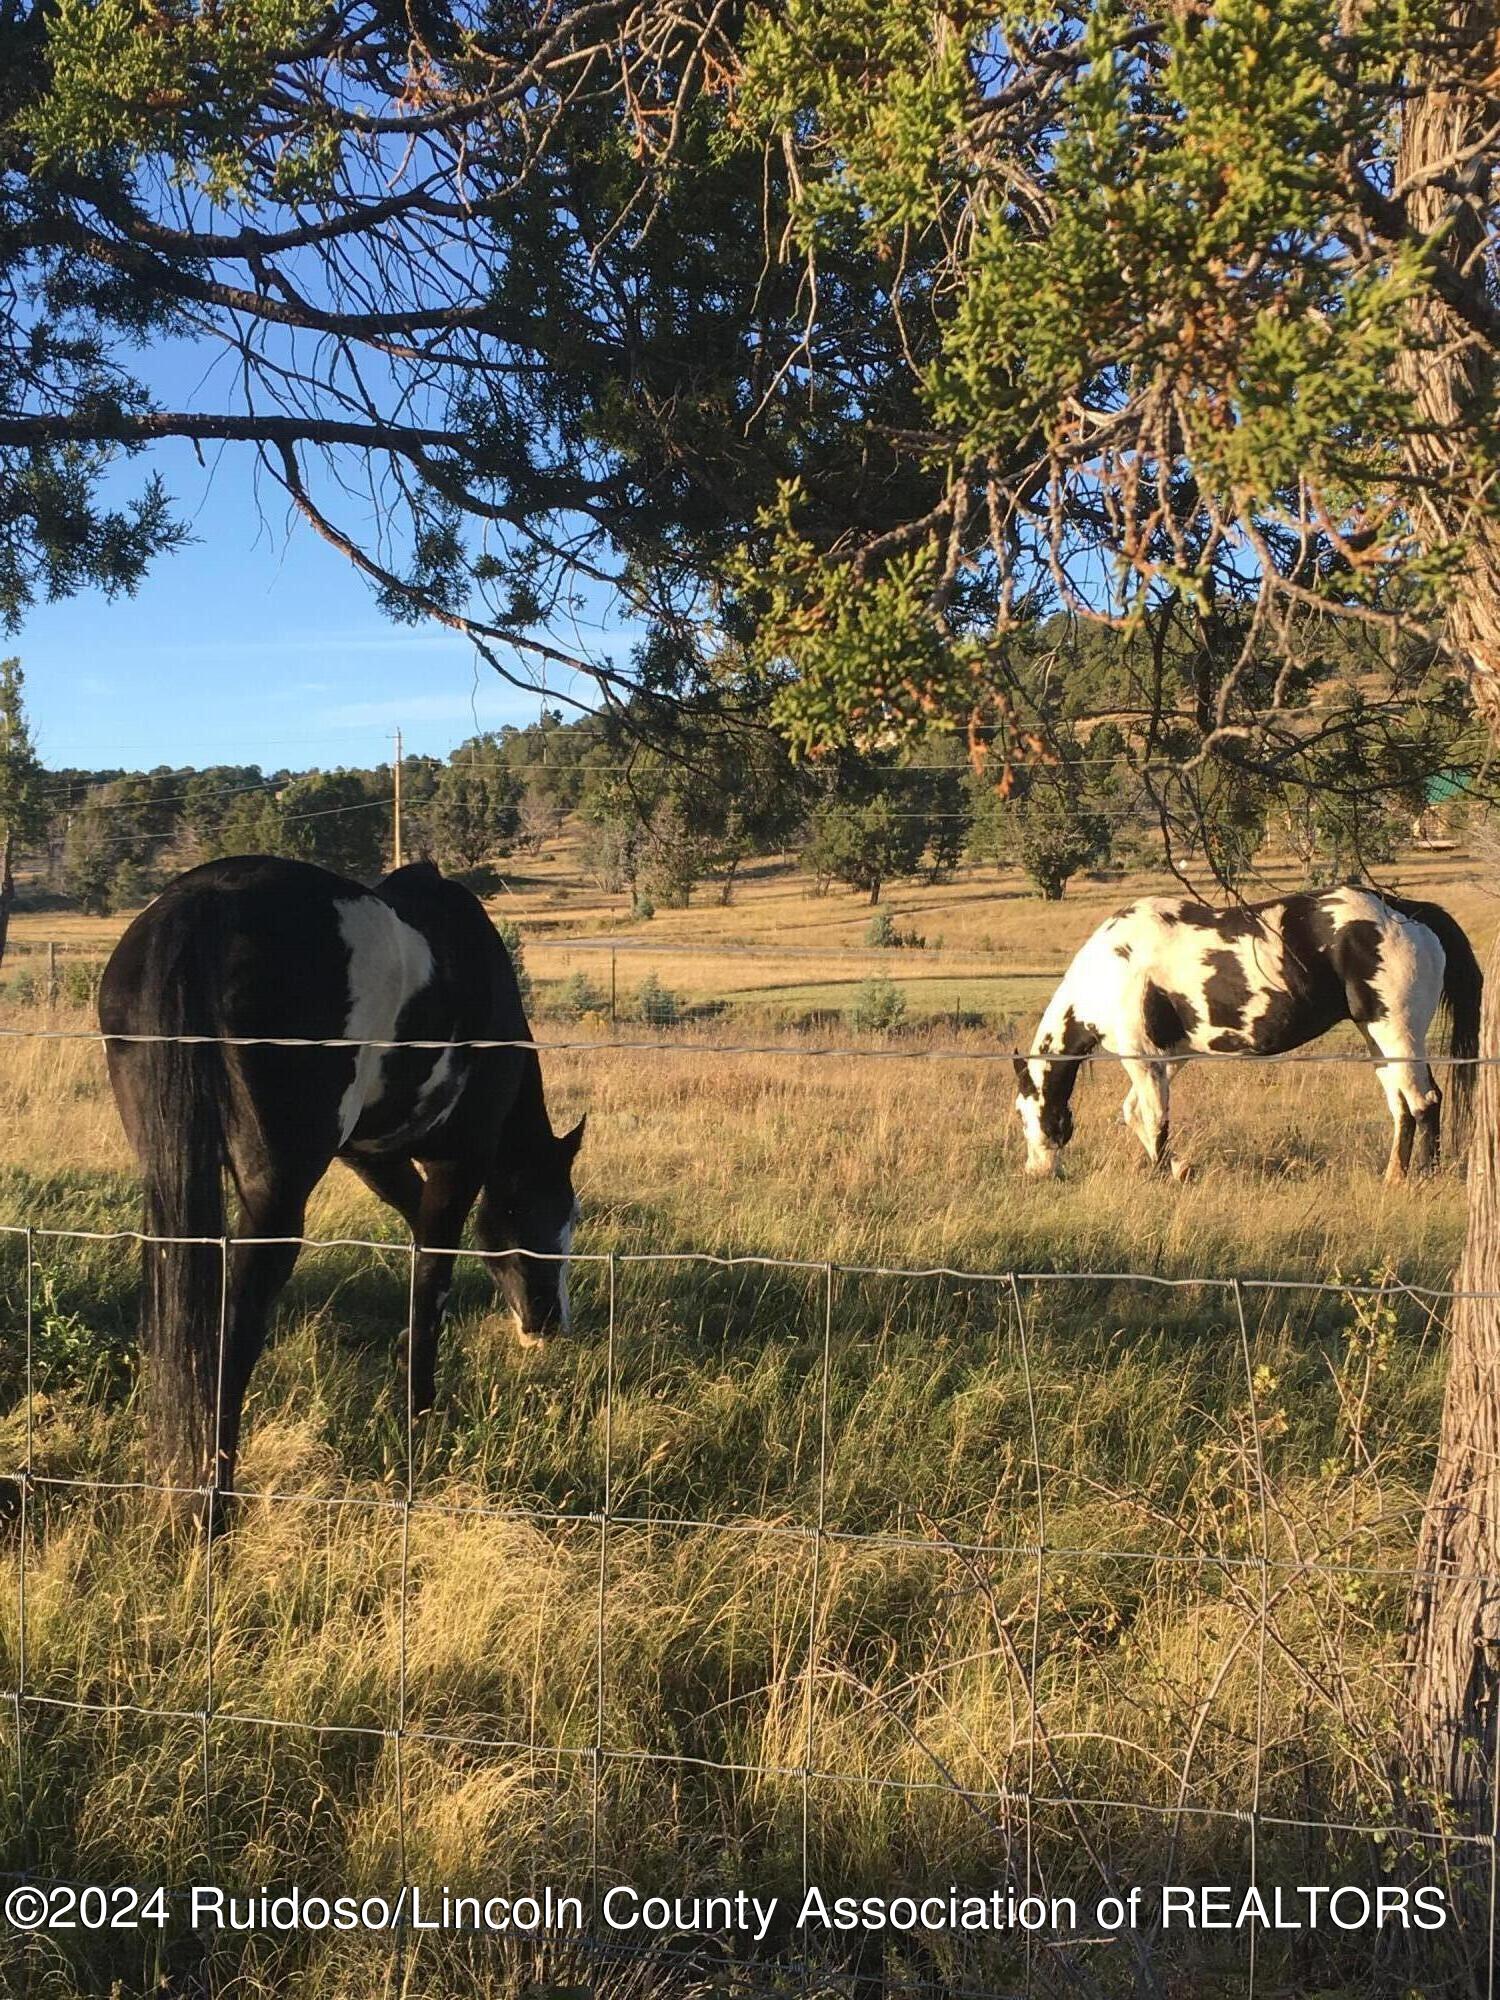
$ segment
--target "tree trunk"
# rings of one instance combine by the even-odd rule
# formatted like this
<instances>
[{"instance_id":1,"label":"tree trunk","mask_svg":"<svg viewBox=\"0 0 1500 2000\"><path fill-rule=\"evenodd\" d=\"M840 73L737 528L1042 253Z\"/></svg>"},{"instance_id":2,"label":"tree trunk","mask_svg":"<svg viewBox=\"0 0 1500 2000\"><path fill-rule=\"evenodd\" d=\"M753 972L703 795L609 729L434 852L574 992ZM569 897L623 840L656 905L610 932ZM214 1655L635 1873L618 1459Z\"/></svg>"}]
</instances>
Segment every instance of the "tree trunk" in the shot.
<instances>
[{"instance_id":1,"label":"tree trunk","mask_svg":"<svg viewBox=\"0 0 1500 2000\"><path fill-rule=\"evenodd\" d=\"M1489 487L1489 468L1475 466L1474 435L1492 430L1492 402L1496 385L1496 354L1436 285L1426 294L1418 315L1419 340L1404 356L1404 383L1420 420L1407 439L1409 468L1426 482L1413 508L1429 548L1463 542L1466 557L1464 575L1455 583L1447 610L1447 637L1454 658L1470 678L1476 702L1495 736L1500 737L1500 526L1475 474ZM1409 101L1404 115L1396 178L1407 189L1403 219L1422 238L1434 238L1448 288L1471 290L1476 306L1486 307L1486 212L1480 192L1466 198L1467 154L1489 164L1475 148L1496 111L1494 77L1500 16L1498 0L1456 0L1450 12L1451 50L1434 62L1446 82L1466 73L1477 80L1471 89L1429 86Z\"/></svg>"},{"instance_id":2,"label":"tree trunk","mask_svg":"<svg viewBox=\"0 0 1500 2000\"><path fill-rule=\"evenodd\" d=\"M1500 1299L1482 1297L1455 1301L1437 1466L1421 1531L1409 1634L1409 1702L1404 1726L1411 1779L1453 1801L1463 1828L1487 1833L1491 1828L1500 1668L1500 1494ZM1475 436L1484 434L1496 377L1495 352L1434 287L1420 309L1420 343L1407 357L1405 381L1422 421L1408 440L1407 463L1428 483L1414 510L1428 546L1464 545L1467 567L1452 589L1446 641L1495 737L1500 738L1500 531L1481 505ZM1449 284L1469 284L1483 298L1482 213L1463 197L1464 157L1493 111L1489 81L1496 48L1497 0L1458 0L1450 15L1457 53L1441 62L1448 77L1463 70L1478 80L1472 90L1431 87L1408 103L1395 179L1407 189L1405 221L1425 236L1444 230L1439 249ZM1485 1066L1479 1076L1470 1163L1467 1235L1456 1286L1461 1292L1500 1293L1500 1070ZM1500 947L1489 963L1481 1038L1482 1058L1500 1059Z\"/></svg>"},{"instance_id":3,"label":"tree trunk","mask_svg":"<svg viewBox=\"0 0 1500 2000\"><path fill-rule=\"evenodd\" d=\"M14 839L8 828L0 839L0 964L3 960L8 942L8 930L15 898L15 887L13 867Z\"/></svg>"},{"instance_id":4,"label":"tree trunk","mask_svg":"<svg viewBox=\"0 0 1500 2000\"><path fill-rule=\"evenodd\" d=\"M1467 1235L1455 1289L1492 1296L1457 1299L1453 1308L1438 1461L1420 1534L1410 1632L1409 1751L1416 1784L1450 1798L1467 1824L1489 1830L1497 1696L1500 1692L1500 1296L1500 1146L1500 941L1498 937L1487 970L1480 1047L1487 1064L1480 1072L1469 1166Z\"/></svg>"}]
</instances>

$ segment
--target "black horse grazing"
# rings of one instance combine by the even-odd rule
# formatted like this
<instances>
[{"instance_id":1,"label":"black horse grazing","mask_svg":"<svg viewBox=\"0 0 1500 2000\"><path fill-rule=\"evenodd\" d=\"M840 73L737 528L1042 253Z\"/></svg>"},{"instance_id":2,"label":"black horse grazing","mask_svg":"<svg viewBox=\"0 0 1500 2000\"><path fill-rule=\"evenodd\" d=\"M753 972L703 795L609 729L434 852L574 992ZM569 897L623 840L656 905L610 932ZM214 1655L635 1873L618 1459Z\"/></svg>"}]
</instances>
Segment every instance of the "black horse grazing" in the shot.
<instances>
[{"instance_id":1,"label":"black horse grazing","mask_svg":"<svg viewBox=\"0 0 1500 2000\"><path fill-rule=\"evenodd\" d=\"M570 1173L584 1127L553 1135L535 1050L244 1046L116 1039L106 1042L111 1081L127 1134L144 1170L146 1237L223 1238L225 1168L239 1193L238 1238L300 1238L308 1197L336 1157L404 1216L418 1247L453 1251L477 1198L476 1236L486 1252L530 1252L496 1258L495 1281L528 1339L567 1325L566 1259L577 1214ZM399 869L372 891L312 865L262 856L217 860L180 876L130 926L110 959L99 992L104 1036L288 1037L365 1042L531 1039L515 975L502 941L476 897L425 863ZM299 1254L296 1241L233 1243L226 1264L219 1244L148 1242L144 1245L143 1342L162 1469L180 1484L232 1489L245 1386L265 1340L269 1313ZM410 1344L410 1394L417 1411L433 1402L438 1327L453 1277L452 1255L417 1257Z\"/></svg>"}]
</instances>

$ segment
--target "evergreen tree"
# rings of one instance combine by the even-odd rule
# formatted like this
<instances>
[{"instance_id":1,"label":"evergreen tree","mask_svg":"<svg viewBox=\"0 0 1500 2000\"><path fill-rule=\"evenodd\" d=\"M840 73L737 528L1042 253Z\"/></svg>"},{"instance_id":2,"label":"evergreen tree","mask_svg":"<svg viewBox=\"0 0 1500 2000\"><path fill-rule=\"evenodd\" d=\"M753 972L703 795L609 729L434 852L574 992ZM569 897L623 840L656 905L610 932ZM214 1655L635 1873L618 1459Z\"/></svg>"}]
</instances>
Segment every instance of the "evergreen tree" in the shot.
<instances>
[{"instance_id":1,"label":"evergreen tree","mask_svg":"<svg viewBox=\"0 0 1500 2000\"><path fill-rule=\"evenodd\" d=\"M362 882L373 882L383 872L388 856L392 808L389 771L340 770L331 772L311 772L292 780L277 797L277 812L281 829L282 851Z\"/></svg>"},{"instance_id":2,"label":"evergreen tree","mask_svg":"<svg viewBox=\"0 0 1500 2000\"><path fill-rule=\"evenodd\" d=\"M926 824L919 815L902 812L883 791L863 800L846 796L835 797L818 809L812 820L810 838L803 854L803 863L819 878L838 881L867 895L870 905L878 904L884 883L892 877L915 873L927 842Z\"/></svg>"},{"instance_id":3,"label":"evergreen tree","mask_svg":"<svg viewBox=\"0 0 1500 2000\"><path fill-rule=\"evenodd\" d=\"M463 870L474 869L507 850L519 826L519 786L490 746L482 759L460 749L436 779L426 817L433 849L442 866Z\"/></svg>"},{"instance_id":4,"label":"evergreen tree","mask_svg":"<svg viewBox=\"0 0 1500 2000\"><path fill-rule=\"evenodd\" d=\"M24 676L18 658L0 659L0 960L4 955L15 897L14 861L21 847L39 842L46 832L49 815L47 780L35 751L23 703Z\"/></svg>"}]
</instances>

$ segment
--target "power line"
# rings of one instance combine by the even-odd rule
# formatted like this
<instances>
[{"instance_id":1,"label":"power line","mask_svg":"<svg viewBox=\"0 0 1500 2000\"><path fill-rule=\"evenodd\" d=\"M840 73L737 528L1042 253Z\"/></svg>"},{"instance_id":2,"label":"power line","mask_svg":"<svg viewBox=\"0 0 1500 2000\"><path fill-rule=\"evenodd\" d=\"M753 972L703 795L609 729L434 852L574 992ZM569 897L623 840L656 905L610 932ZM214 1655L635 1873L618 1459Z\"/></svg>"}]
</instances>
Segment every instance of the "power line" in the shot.
<instances>
[{"instance_id":1,"label":"power line","mask_svg":"<svg viewBox=\"0 0 1500 2000\"><path fill-rule=\"evenodd\" d=\"M75 799L73 786L52 796L79 811L98 813L110 811L152 811L165 807L197 800L208 801L285 790L300 778L314 773L302 773L243 786L229 787L210 792L194 793L189 791L158 797L138 799L95 799L88 796L90 792L103 791L115 784L128 782L142 774L129 774L126 778L103 780L96 783L84 783L84 797Z\"/></svg>"}]
</instances>

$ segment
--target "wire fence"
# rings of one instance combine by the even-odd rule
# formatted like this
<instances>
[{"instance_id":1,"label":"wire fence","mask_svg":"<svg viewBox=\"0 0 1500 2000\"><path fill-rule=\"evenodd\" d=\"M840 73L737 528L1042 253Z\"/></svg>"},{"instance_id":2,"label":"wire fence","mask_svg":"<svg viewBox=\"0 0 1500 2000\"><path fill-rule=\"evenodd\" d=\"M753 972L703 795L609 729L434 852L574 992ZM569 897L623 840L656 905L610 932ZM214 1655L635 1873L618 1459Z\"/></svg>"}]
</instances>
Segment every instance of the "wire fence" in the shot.
<instances>
[{"instance_id":1,"label":"wire fence","mask_svg":"<svg viewBox=\"0 0 1500 2000\"><path fill-rule=\"evenodd\" d=\"M616 1051L659 1055L930 1062L937 1061L1013 1064L1016 1058L1060 1066L1115 1066L1126 1062L1176 1068L1188 1065L1254 1065L1259 1067L1352 1066L1378 1069L1419 1061L1434 1069L1475 1071L1500 1065L1500 1055L1459 1055L1434 1049L1421 1054L1360 1049L1263 1051L1167 1048L1067 1050L1042 1046L1025 1050L936 1043L907 1044L875 1036L856 1044L818 1043L789 1037L752 1043L729 1041L712 1032L682 1035L658 1032L639 1036L392 1038L309 1037L267 1034L102 1033L94 1028L40 1028L0 1024L0 1041L87 1042L108 1045L165 1045L251 1049L457 1053L512 1051L547 1053Z\"/></svg>"},{"instance_id":2,"label":"wire fence","mask_svg":"<svg viewBox=\"0 0 1500 2000\"><path fill-rule=\"evenodd\" d=\"M1392 1274L1365 1282L1246 1273L1176 1275L1123 1269L992 1269L671 1250L575 1252L569 1261L591 1277L596 1312L588 1337L601 1369L590 1419L597 1455L571 1504L428 1490L420 1423L406 1375L398 1462L384 1490L320 1492L208 1481L196 1487L50 1463L38 1424L37 1317L48 1246L217 1246L220 1256L217 1378L222 1396L236 1251L275 1246L367 1257L404 1268L409 1336L421 1254L491 1275L505 1253L430 1250L369 1235L158 1237L136 1230L1 1224L0 1237L24 1258L24 1436L12 1475L18 1507L14 1679L0 1700L11 1711L20 1824L29 1826L46 1745L35 1745L42 1717L132 1718L197 1732L205 1853L220 1852L219 1822L233 1816L220 1766L223 1729L364 1741L391 1760L399 1885L404 1896L415 1851L409 1761L414 1751L570 1767L579 1775L591 1950L620 1953L601 1912L612 1874L611 1774L648 1769L682 1785L701 1777L788 1789L796 1796L794 1859L803 1897L820 1883L823 1796L839 1790L950 1802L971 1825L986 1867L1003 1852L1015 1893L1045 1899L1059 1843L1072 1845L1102 1898L1124 1893L1110 1826L1157 1822L1165 1880L1196 1829L1219 1827L1246 1843L1246 1882L1268 1892L1289 1835L1433 1852L1435 1869L1478 1869L1489 1877L1490 1931L1468 1943L1480 1991L1494 1994L1500 1849L1493 1834L1404 1813L1396 1786L1359 1814L1319 1808L1309 1780L1294 1810L1286 1744L1270 1732L1272 1664L1335 1711L1351 1700L1336 1655L1302 1665L1294 1659L1308 1609L1290 1610L1299 1587L1338 1594L1358 1585L1409 1588L1431 1579L1412 1564L1358 1556L1365 1541L1410 1534L1411 1521L1349 1519L1346 1547L1313 1537L1287 1515L1267 1454L1275 1435L1254 1307L1285 1299L1412 1309L1429 1335L1457 1300L1500 1301L1500 1293L1411 1283ZM1055 1410L1038 1310L1068 1288L1214 1300L1233 1351L1239 1426L1222 1425L1238 1510L1216 1538L1138 1495L1149 1541L1080 1540L1059 1526L1077 1511L1057 1498L1079 1480L1047 1435ZM636 1504L641 1443L618 1425L624 1348L640 1338L625 1296L638 1274L783 1274L804 1287L806 1468L786 1506L719 1516ZM988 1299L1017 1390L1016 1453L1006 1481L1016 1529L975 1535L933 1506L917 1532L908 1495L887 1524L850 1525L835 1506L834 1468L859 1442L844 1426L844 1376L859 1352L860 1316L840 1326L851 1286L972 1289ZM435 1725L413 1683L413 1525L459 1518L597 1538L592 1657L582 1738ZM636 1560L652 1537L763 1541L798 1553L799 1633L783 1678L800 1710L778 1756L716 1754L622 1729L614 1667L620 1655L618 1565ZM278 1713L224 1695L226 1545L218 1534L231 1508L320 1508L394 1528L398 1615L393 1707L382 1719ZM29 1597L48 1498L196 1502L202 1518L201 1702L168 1706L95 1685L64 1691L37 1670ZM1080 1564L1188 1571L1220 1589L1217 1664L1185 1711L1196 1719L1153 1784L1104 1789L1052 1723L1048 1678L1057 1661L1052 1605ZM885 1695L851 1665L850 1602L835 1568L846 1553L942 1563L993 1609L992 1644L1008 1699L1007 1743L962 1758L929 1737L920 1707ZM1086 1921L1079 1936L1048 1937L1019 1924L1020 1969L989 1985L954 1970L900 1971L891 1989L983 1994L1099 1992ZM688 1049L672 1039L403 1041L184 1035L109 1038L293 1049ZM867 1974L782 1936L766 1990L876 1991ZM1251 1727L1205 1785L1194 1780L1210 1713L1228 1678L1248 1676ZM904 1747L899 1769L846 1768L836 1754L848 1731L827 1729L829 1690L845 1695L877 1734ZM1009 1052L713 1044L709 1054L1012 1060ZM1120 1935L1135 1992L1166 1993L1161 1923ZM1372 1052L1312 1051L1269 1057L1204 1052L1203 1061L1380 1063ZM1255 1926L1241 1940L1246 1993L1268 1990ZM92 1030L5 1028L0 1037L100 1041ZM49 1880L43 1855L29 1853L16 1879ZM940 1654L912 1665L918 1677L950 1670ZM409 1924L391 1948L411 1948Z\"/></svg>"}]
</instances>

